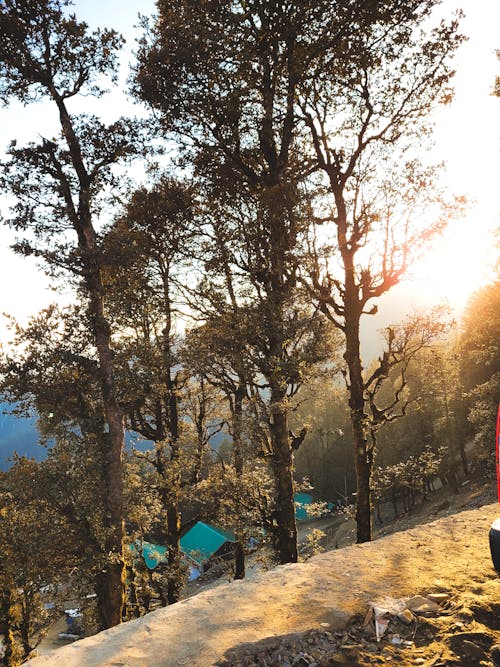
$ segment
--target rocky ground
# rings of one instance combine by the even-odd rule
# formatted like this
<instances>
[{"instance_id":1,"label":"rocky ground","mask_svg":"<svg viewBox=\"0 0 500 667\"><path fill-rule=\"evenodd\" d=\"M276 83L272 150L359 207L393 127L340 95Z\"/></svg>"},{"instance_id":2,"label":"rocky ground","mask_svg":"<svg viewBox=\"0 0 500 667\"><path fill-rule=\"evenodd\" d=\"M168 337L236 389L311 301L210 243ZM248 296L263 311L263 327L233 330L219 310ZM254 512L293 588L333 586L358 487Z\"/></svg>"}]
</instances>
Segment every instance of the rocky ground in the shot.
<instances>
[{"instance_id":1,"label":"rocky ground","mask_svg":"<svg viewBox=\"0 0 500 667\"><path fill-rule=\"evenodd\" d=\"M387 665L435 667L491 667L500 665L500 610L498 581L496 575L469 594L429 594L431 598L435 595L442 595L442 601L436 610L418 613L410 612L405 620L392 616L385 635L377 642L373 619L359 616L351 621L343 631L332 632L322 628L299 634L292 634L278 639L268 638L260 642L228 651L224 659L217 664L221 667L306 667ZM410 606L413 598L406 601Z\"/></svg>"},{"instance_id":2,"label":"rocky ground","mask_svg":"<svg viewBox=\"0 0 500 667\"><path fill-rule=\"evenodd\" d=\"M305 563L278 567L268 572L257 573L252 581L226 583L173 605L30 661L34 667L174 667L185 664L194 667L253 665L305 667L328 665L420 665L436 667L459 665L466 667L499 665L500 623L500 579L492 566L488 544L489 525L500 513L490 487L467 486L460 495L450 499L437 496L427 503L424 510L416 509L413 521L421 524L409 528L409 516L392 523L395 532L366 545L353 545L316 556ZM386 632L378 643L375 635L370 603L408 599L417 595L434 596L441 593L437 608L423 613L410 611L405 623L392 615ZM389 523L379 528L389 532ZM352 529L346 524L345 535Z\"/></svg>"},{"instance_id":3,"label":"rocky ground","mask_svg":"<svg viewBox=\"0 0 500 667\"><path fill-rule=\"evenodd\" d=\"M373 608L367 605L367 615L353 617L344 630L333 632L321 627L305 633L290 634L281 638L267 638L261 642L228 651L219 667L302 667L386 665L437 667L496 667L500 665L500 587L498 574L492 569L480 584L464 590L437 586L436 591L429 593L429 609L416 613L410 610L412 598L405 599L408 615L405 619L387 613L388 626L383 636L377 640ZM374 538L410 529L420 522L440 516L450 516L461 510L478 508L493 500L495 491L491 484L467 483L457 495L449 495L446 489L432 495L427 502L417 506L410 512L395 518L390 516L390 509L385 507L385 521L374 528ZM335 533L335 549L355 543L355 523L348 518Z\"/></svg>"}]
</instances>

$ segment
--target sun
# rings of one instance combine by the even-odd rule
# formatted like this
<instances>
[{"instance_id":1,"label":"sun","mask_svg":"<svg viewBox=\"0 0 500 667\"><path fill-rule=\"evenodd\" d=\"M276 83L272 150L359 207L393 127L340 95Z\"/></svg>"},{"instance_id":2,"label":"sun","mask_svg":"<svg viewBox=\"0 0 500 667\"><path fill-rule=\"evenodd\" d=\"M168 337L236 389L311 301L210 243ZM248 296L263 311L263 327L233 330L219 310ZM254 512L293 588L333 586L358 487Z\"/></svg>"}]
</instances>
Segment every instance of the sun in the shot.
<instances>
[{"instance_id":1,"label":"sun","mask_svg":"<svg viewBox=\"0 0 500 667\"><path fill-rule=\"evenodd\" d=\"M494 215L489 211L482 211L478 205L468 217L450 224L442 236L431 245L426 256L412 268L410 278L418 282L429 303L446 302L457 312L461 312L472 294L482 286L493 280L494 268L498 255L498 250L495 245L494 230Z\"/></svg>"}]
</instances>

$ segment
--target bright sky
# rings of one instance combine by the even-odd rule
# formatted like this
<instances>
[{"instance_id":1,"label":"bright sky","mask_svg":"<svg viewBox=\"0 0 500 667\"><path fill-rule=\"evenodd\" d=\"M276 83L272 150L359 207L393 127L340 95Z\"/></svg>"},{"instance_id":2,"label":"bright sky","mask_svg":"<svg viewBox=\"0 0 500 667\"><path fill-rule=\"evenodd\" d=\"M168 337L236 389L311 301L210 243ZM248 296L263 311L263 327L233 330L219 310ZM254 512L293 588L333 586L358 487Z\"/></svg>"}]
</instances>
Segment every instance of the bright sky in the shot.
<instances>
[{"instance_id":1,"label":"bright sky","mask_svg":"<svg viewBox=\"0 0 500 667\"><path fill-rule=\"evenodd\" d=\"M443 238L438 241L408 279L381 300L378 315L371 319L367 330L370 334L391 321L399 320L405 313L445 300L459 313L472 292L491 278L496 253L493 247L492 230L499 227L498 179L500 174L500 99L490 96L495 76L500 73L500 62L493 51L500 46L500 2L495 0L445 0L442 12L449 15L458 5L467 13L461 29L471 39L461 47L456 62L455 99L451 106L441 111L437 119L435 159L447 162L447 182L454 193L466 195L471 202L466 218L451 223ZM31 261L14 256L8 247L14 235L4 228L0 230L0 277L3 288L0 304L0 312L9 312L22 321L29 315L54 300L54 293L47 289L48 281ZM137 22L138 3L134 0L76 0L75 11L78 17L85 20L92 26L114 27L127 37L127 62L139 31L133 27ZM57 117L54 108L40 104L25 109L15 104L9 109L0 109L0 150L14 137L20 144L42 133L47 136L57 131ZM133 113L133 108L117 92L98 103L97 112L110 119L119 114ZM140 4L140 12L147 15L155 8L152 0L143 0ZM0 196L0 210L5 213L8 201ZM0 341L7 338L0 320ZM123 86L127 73L125 61L122 76Z\"/></svg>"}]
</instances>

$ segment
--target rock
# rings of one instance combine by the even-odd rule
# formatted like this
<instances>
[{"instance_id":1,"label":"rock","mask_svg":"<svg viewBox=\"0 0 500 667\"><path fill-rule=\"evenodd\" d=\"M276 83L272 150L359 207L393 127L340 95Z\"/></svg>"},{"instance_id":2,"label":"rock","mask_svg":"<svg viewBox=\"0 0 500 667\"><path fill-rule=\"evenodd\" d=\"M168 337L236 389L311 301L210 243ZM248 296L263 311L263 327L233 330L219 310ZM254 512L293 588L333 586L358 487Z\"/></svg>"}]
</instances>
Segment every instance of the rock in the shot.
<instances>
[{"instance_id":1,"label":"rock","mask_svg":"<svg viewBox=\"0 0 500 667\"><path fill-rule=\"evenodd\" d=\"M406 625L409 625L414 622L415 618L414 614L408 609L406 609L401 612L397 614L397 619L399 620Z\"/></svg>"},{"instance_id":2,"label":"rock","mask_svg":"<svg viewBox=\"0 0 500 667\"><path fill-rule=\"evenodd\" d=\"M452 632L463 631L465 627L465 624L459 620L452 625L450 629Z\"/></svg>"},{"instance_id":3,"label":"rock","mask_svg":"<svg viewBox=\"0 0 500 667\"><path fill-rule=\"evenodd\" d=\"M490 654L491 658L496 666L500 666L500 644L496 644L492 646L490 650Z\"/></svg>"},{"instance_id":4,"label":"rock","mask_svg":"<svg viewBox=\"0 0 500 667\"><path fill-rule=\"evenodd\" d=\"M487 660L487 656L485 652L481 647L474 643L468 640L464 640L461 646L463 653L473 659L478 661Z\"/></svg>"},{"instance_id":5,"label":"rock","mask_svg":"<svg viewBox=\"0 0 500 667\"><path fill-rule=\"evenodd\" d=\"M474 615L472 611L468 608L463 608L457 615L459 619L465 623L469 623L473 621L474 619Z\"/></svg>"},{"instance_id":6,"label":"rock","mask_svg":"<svg viewBox=\"0 0 500 667\"><path fill-rule=\"evenodd\" d=\"M365 645L365 650L369 651L370 652L377 653L379 652L379 648L376 644L367 642Z\"/></svg>"},{"instance_id":7,"label":"rock","mask_svg":"<svg viewBox=\"0 0 500 667\"><path fill-rule=\"evenodd\" d=\"M423 614L441 612L441 607L437 603L425 597L420 595L416 595L408 600L407 604L407 608L411 611L418 615Z\"/></svg>"},{"instance_id":8,"label":"rock","mask_svg":"<svg viewBox=\"0 0 500 667\"><path fill-rule=\"evenodd\" d=\"M349 657L340 652L333 654L329 657L329 664L334 665L339 665L337 666L343 665L352 667L352 662Z\"/></svg>"},{"instance_id":9,"label":"rock","mask_svg":"<svg viewBox=\"0 0 500 667\"><path fill-rule=\"evenodd\" d=\"M450 505L450 503L447 499L446 501L444 501L438 505L437 505L435 509L435 513L437 513L444 510L449 509Z\"/></svg>"},{"instance_id":10,"label":"rock","mask_svg":"<svg viewBox=\"0 0 500 667\"><path fill-rule=\"evenodd\" d=\"M399 646L403 644L404 641L399 635L395 634L391 636L390 636L389 640L391 644L395 646Z\"/></svg>"}]
</instances>

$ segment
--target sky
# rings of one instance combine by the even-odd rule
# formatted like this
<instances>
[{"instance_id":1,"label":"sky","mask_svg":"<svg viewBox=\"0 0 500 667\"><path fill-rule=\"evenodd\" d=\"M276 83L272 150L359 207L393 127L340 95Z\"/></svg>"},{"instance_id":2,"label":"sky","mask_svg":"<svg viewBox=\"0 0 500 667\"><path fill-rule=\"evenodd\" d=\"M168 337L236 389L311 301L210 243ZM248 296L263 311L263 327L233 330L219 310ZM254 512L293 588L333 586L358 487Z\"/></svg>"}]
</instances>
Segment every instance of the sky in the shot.
<instances>
[{"instance_id":1,"label":"sky","mask_svg":"<svg viewBox=\"0 0 500 667\"><path fill-rule=\"evenodd\" d=\"M461 219L452 221L444 235L433 244L424 260L410 272L405 280L379 301L379 313L365 325L365 340L375 337L377 329L401 319L405 314L446 301L459 316L471 293L491 279L496 255L491 232L499 226L500 207L498 181L500 173L500 99L491 96L495 76L500 73L500 62L495 55L495 48L500 48L500 2L496 0L445 0L440 11L446 16L459 6L466 14L461 30L470 38L460 49L456 59L455 100L436 115L435 145L432 155L436 161L446 161L445 181L451 193L468 197L469 205L466 215ZM61 301L71 298L69 294L56 295L49 289L48 281L33 261L15 256L9 249L14 234L5 228L0 228L0 278L1 282L0 313L9 312L22 322L56 298ZM141 31L133 26L138 24L138 3L134 0L76 0L75 9L78 18L87 21L91 27L103 26L117 28L127 39L121 75L121 87L124 88L135 40ZM48 136L57 130L57 115L51 105L39 104L26 108L16 104L6 109L0 109L0 151L14 138L21 144L42 134ZM118 114L134 113L137 109L116 90L112 95L97 103L93 108L106 120L112 120ZM150 15L155 8L152 0L141 0L140 13ZM0 316L0 342L9 339L3 320ZM0 194L0 209L5 215L9 200Z\"/></svg>"}]
</instances>

